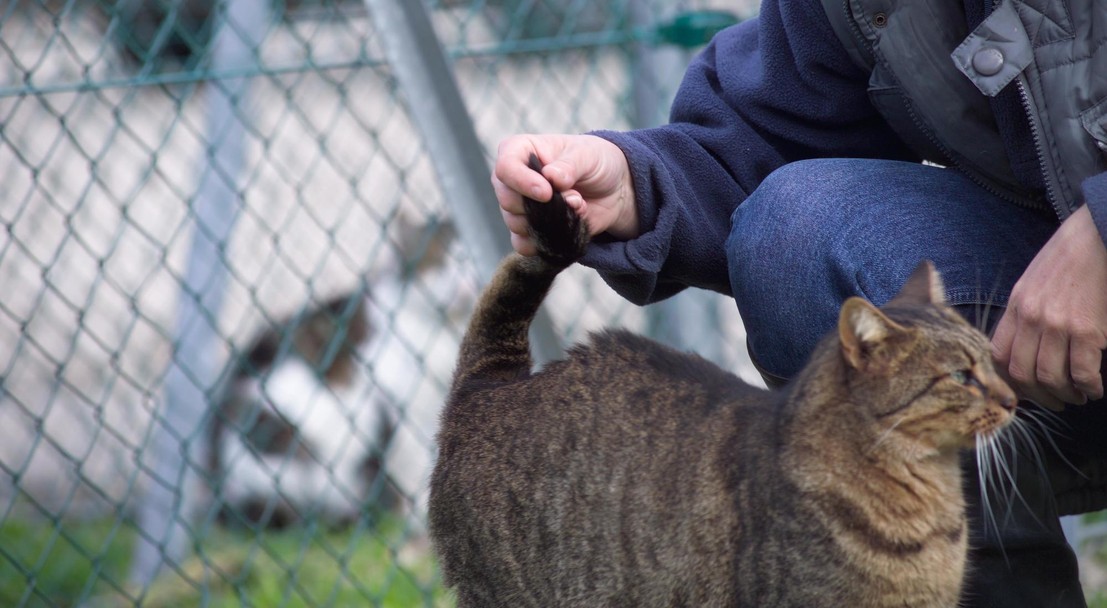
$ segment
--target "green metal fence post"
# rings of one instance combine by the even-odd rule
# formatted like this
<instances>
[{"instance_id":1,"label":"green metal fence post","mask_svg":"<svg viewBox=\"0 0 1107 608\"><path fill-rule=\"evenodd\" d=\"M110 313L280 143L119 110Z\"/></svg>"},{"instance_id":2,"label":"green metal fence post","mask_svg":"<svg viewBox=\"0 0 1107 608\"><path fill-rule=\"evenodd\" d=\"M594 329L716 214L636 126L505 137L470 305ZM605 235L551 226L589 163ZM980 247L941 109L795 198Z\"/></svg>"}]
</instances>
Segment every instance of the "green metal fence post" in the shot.
<instances>
[{"instance_id":1,"label":"green metal fence post","mask_svg":"<svg viewBox=\"0 0 1107 608\"><path fill-rule=\"evenodd\" d=\"M227 280L225 249L242 204L243 193L237 183L244 161L246 122L242 105L250 87L246 77L213 80L207 91L207 152L200 161L199 184L192 206L192 244L178 302L172 361L165 379L165 404L144 455L150 458L146 465L150 477L137 511L138 539L130 577L132 582L145 588L159 573L165 564L177 562L185 553L191 537L187 526L195 521L202 487L198 471L206 461L207 443L204 428L209 405L218 377L217 345L220 338L217 326ZM224 0L217 23L212 68L216 74L255 65L257 48L270 23L269 0Z\"/></svg>"},{"instance_id":2,"label":"green metal fence post","mask_svg":"<svg viewBox=\"0 0 1107 608\"><path fill-rule=\"evenodd\" d=\"M471 252L482 279L487 281L500 261L510 250L507 232L502 223L488 177L489 169L483 155L484 148L478 139L444 52L436 36L422 0L364 0L376 30L381 37L386 57L404 94L452 209L462 238ZM531 335L535 360L541 363L561 356L560 341L548 317L541 312L532 325Z\"/></svg>"}]
</instances>

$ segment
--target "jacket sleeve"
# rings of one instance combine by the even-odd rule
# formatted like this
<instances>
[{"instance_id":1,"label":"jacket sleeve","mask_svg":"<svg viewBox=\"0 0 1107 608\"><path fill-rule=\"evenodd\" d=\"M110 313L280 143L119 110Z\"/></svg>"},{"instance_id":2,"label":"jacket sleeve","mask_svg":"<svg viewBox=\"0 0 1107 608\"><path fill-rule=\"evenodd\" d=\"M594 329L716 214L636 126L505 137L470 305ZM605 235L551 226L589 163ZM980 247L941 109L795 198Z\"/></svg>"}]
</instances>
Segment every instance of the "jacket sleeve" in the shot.
<instances>
[{"instance_id":1,"label":"jacket sleeve","mask_svg":"<svg viewBox=\"0 0 1107 608\"><path fill-rule=\"evenodd\" d=\"M1088 207L1101 238L1107 248L1107 171L1085 179L1082 185L1085 203Z\"/></svg>"},{"instance_id":2,"label":"jacket sleeve","mask_svg":"<svg viewBox=\"0 0 1107 608\"><path fill-rule=\"evenodd\" d=\"M582 262L599 270L607 283L628 300L640 304L662 300L690 285L730 293L724 246L732 212L772 170L792 161L818 157L851 157L917 159L891 131L867 99L867 76L852 62L833 31L820 3L815 0L764 1L760 16L720 32L689 66L671 109L670 123L662 127L625 132L603 131L593 132L622 148L631 169L642 234L633 240L619 242L599 236L590 246Z\"/></svg>"}]
</instances>

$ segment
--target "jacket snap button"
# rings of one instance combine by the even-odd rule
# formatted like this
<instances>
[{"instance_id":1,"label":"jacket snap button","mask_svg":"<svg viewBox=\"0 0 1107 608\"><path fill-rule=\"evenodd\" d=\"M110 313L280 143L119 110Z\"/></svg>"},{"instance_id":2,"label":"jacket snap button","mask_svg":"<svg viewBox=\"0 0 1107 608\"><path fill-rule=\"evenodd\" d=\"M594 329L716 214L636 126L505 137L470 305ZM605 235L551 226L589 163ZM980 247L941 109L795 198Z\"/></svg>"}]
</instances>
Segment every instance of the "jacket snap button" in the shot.
<instances>
[{"instance_id":1,"label":"jacket snap button","mask_svg":"<svg viewBox=\"0 0 1107 608\"><path fill-rule=\"evenodd\" d=\"M1004 57L1001 51L995 48L984 48L975 52L972 58L972 65L975 71L981 75L986 76L992 76L998 73L1002 68L1004 61Z\"/></svg>"}]
</instances>

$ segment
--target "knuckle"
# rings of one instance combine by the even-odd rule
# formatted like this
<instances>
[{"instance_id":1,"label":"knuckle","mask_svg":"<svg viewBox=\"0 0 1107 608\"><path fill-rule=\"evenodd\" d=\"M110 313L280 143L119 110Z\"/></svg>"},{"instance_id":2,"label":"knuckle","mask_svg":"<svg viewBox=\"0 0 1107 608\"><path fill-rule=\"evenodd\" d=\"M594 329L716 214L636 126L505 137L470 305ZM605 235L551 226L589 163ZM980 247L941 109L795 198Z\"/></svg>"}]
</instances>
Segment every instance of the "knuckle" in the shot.
<instances>
[{"instance_id":1,"label":"knuckle","mask_svg":"<svg viewBox=\"0 0 1107 608\"><path fill-rule=\"evenodd\" d=\"M510 215L520 215L523 211L523 207L521 195L504 187L503 191L497 192L497 199L502 213L506 219Z\"/></svg>"},{"instance_id":2,"label":"knuckle","mask_svg":"<svg viewBox=\"0 0 1107 608\"><path fill-rule=\"evenodd\" d=\"M1082 320L1077 320L1072 323L1070 334L1073 341L1101 351L1107 345L1107 334L1091 323L1086 322Z\"/></svg>"},{"instance_id":3,"label":"knuckle","mask_svg":"<svg viewBox=\"0 0 1107 608\"><path fill-rule=\"evenodd\" d=\"M1041 326L1044 322L1044 318L1045 314L1042 308L1037 302L1029 301L1025 301L1020 303L1017 307L1018 320L1021 323L1036 327Z\"/></svg>"},{"instance_id":4,"label":"knuckle","mask_svg":"<svg viewBox=\"0 0 1107 608\"><path fill-rule=\"evenodd\" d=\"M1078 368L1074 367L1071 374L1072 380L1079 387L1086 388L1098 385L1101 379L1100 373L1096 370L1089 368Z\"/></svg>"},{"instance_id":5,"label":"knuckle","mask_svg":"<svg viewBox=\"0 0 1107 608\"><path fill-rule=\"evenodd\" d=\"M514 215L505 213L503 218L508 230L514 234L526 236L528 233L529 224L524 216Z\"/></svg>"},{"instance_id":6,"label":"knuckle","mask_svg":"<svg viewBox=\"0 0 1107 608\"><path fill-rule=\"evenodd\" d=\"M1051 371L1044 370L1039 368L1035 376L1039 384L1053 389L1062 389L1067 388L1066 383L1059 375Z\"/></svg>"},{"instance_id":7,"label":"knuckle","mask_svg":"<svg viewBox=\"0 0 1107 608\"><path fill-rule=\"evenodd\" d=\"M1001 368L1008 367L1009 363L1010 350L1008 346L1003 344L993 343L991 351L993 361Z\"/></svg>"},{"instance_id":8,"label":"knuckle","mask_svg":"<svg viewBox=\"0 0 1107 608\"><path fill-rule=\"evenodd\" d=\"M525 137L521 134L513 134L501 139L498 145L497 151L501 154L507 151L509 151L519 146L519 142L525 140Z\"/></svg>"},{"instance_id":9,"label":"knuckle","mask_svg":"<svg viewBox=\"0 0 1107 608\"><path fill-rule=\"evenodd\" d=\"M1035 378L1026 367L1016 362L1012 362L1008 367L1008 372L1011 379L1018 383L1028 384Z\"/></svg>"},{"instance_id":10,"label":"knuckle","mask_svg":"<svg viewBox=\"0 0 1107 608\"><path fill-rule=\"evenodd\" d=\"M1040 325L1048 331L1055 331L1069 333L1071 334L1071 320L1064 314L1058 311L1048 310L1040 313Z\"/></svg>"}]
</instances>

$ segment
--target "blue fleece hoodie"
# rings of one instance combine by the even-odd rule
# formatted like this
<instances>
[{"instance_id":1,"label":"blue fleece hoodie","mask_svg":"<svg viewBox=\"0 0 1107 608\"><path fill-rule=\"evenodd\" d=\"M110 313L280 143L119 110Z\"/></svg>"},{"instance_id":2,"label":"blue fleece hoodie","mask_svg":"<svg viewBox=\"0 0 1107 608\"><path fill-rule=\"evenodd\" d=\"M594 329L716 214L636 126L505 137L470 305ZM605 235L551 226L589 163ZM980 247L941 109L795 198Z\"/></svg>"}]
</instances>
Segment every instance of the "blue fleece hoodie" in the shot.
<instances>
[{"instance_id":1,"label":"blue fleece hoodie","mask_svg":"<svg viewBox=\"0 0 1107 608\"><path fill-rule=\"evenodd\" d=\"M597 237L582 262L597 269L614 289L633 303L644 304L668 297L690 285L730 293L724 246L732 213L769 173L785 164L808 158L863 158L919 161L884 121L868 100L868 76L852 62L829 24L819 0L764 1L759 17L721 31L688 68L671 110L670 123L662 127L626 132L600 131L594 133L621 147L631 167L642 235L625 243ZM1097 225L1107 244L1107 177L1106 173L1085 180L1083 193ZM1025 141L1030 133L1024 118L999 121L1014 164L1037 160L1021 158L1034 148ZM994 103L998 116L1018 116L1012 98L999 97ZM983 18L983 11L967 11L970 22Z\"/></svg>"}]
</instances>

